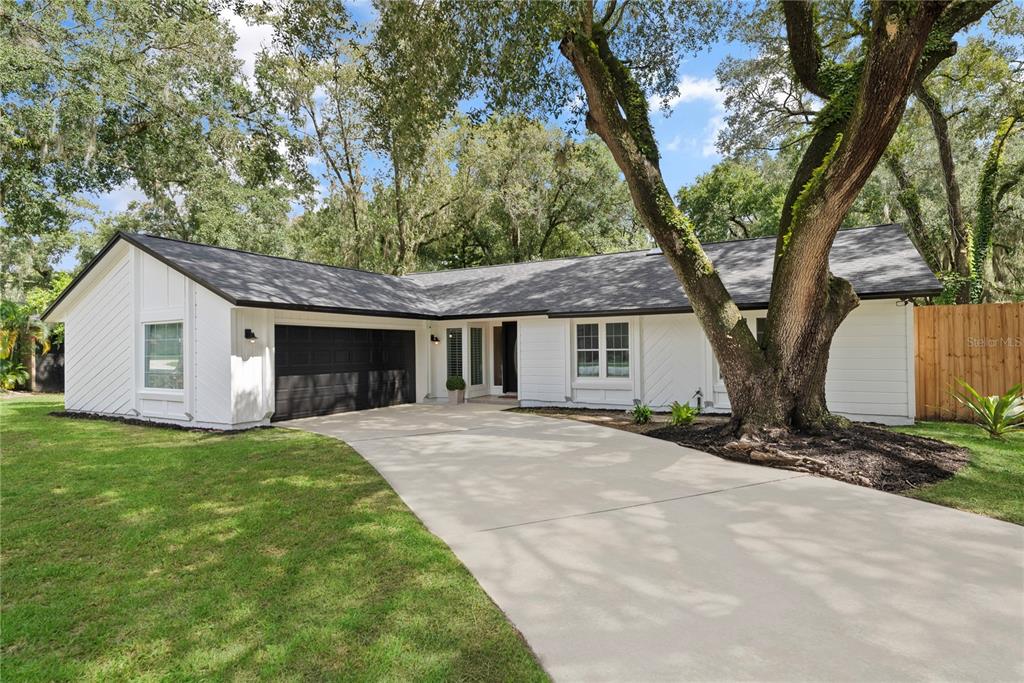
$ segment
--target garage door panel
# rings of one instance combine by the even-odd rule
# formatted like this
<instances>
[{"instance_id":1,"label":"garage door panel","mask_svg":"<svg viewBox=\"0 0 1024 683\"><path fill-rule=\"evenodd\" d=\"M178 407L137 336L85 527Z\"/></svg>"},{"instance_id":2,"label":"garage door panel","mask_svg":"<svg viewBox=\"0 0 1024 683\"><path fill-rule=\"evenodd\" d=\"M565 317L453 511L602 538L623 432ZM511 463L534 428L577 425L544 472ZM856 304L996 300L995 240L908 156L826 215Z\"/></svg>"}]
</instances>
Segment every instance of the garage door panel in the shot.
<instances>
[{"instance_id":1,"label":"garage door panel","mask_svg":"<svg viewBox=\"0 0 1024 683\"><path fill-rule=\"evenodd\" d=\"M415 401L415 332L406 331L300 326L277 326L275 330L276 344L275 420L365 409Z\"/></svg>"}]
</instances>

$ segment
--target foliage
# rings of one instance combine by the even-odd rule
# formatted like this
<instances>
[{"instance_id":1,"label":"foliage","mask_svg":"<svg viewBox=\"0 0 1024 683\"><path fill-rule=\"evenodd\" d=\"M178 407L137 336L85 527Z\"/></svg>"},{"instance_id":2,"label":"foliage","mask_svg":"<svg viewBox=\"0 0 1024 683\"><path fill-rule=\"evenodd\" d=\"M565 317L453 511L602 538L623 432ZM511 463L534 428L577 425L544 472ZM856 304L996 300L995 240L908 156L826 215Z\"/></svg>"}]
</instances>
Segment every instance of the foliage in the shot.
<instances>
[{"instance_id":1,"label":"foliage","mask_svg":"<svg viewBox=\"0 0 1024 683\"><path fill-rule=\"evenodd\" d=\"M971 411L975 418L975 423L993 438L1001 438L1011 431L1024 429L1024 394L1022 394L1022 384L1015 385L1002 395L982 396L970 385L965 381L957 379L962 389L954 393L956 400Z\"/></svg>"},{"instance_id":2,"label":"foliage","mask_svg":"<svg viewBox=\"0 0 1024 683\"><path fill-rule=\"evenodd\" d=\"M20 350L22 355L34 353L38 344L42 353L48 352L50 345L50 332L48 326L36 316L28 305L20 305L12 301L2 300L0 304L0 358L10 358L19 356L16 352Z\"/></svg>"},{"instance_id":3,"label":"foliage","mask_svg":"<svg viewBox=\"0 0 1024 683\"><path fill-rule=\"evenodd\" d=\"M13 359L9 358L0 358L0 389L7 391L13 390L28 383L30 379L29 373L25 366Z\"/></svg>"},{"instance_id":4,"label":"foliage","mask_svg":"<svg viewBox=\"0 0 1024 683\"><path fill-rule=\"evenodd\" d=\"M430 533L375 470L349 446L334 439L294 430L264 429L234 434L216 434L50 416L61 402L51 397L0 401L3 436L3 630L0 636L5 680L226 680L230 679L487 680L543 681L547 678L519 634L444 543Z\"/></svg>"},{"instance_id":5,"label":"foliage","mask_svg":"<svg viewBox=\"0 0 1024 683\"><path fill-rule=\"evenodd\" d=\"M464 378L460 376L449 376L446 381L446 388L450 391L465 391L466 385Z\"/></svg>"},{"instance_id":6,"label":"foliage","mask_svg":"<svg viewBox=\"0 0 1024 683\"><path fill-rule=\"evenodd\" d=\"M4 296L10 296L8 278L31 283L38 273L51 267L76 244L75 223L97 216L87 197L115 191L143 192L147 200L130 207L134 217L115 217L123 225L142 220L153 232L216 242L245 242L283 227L289 209L287 164L278 151L281 134L270 110L255 99L232 52L236 37L210 4L196 0L170 4L131 0L116 3L36 2L5 3L0 44L0 106L0 196L6 223L3 254Z\"/></svg>"},{"instance_id":7,"label":"foliage","mask_svg":"<svg viewBox=\"0 0 1024 683\"><path fill-rule=\"evenodd\" d=\"M670 423L675 426L683 426L691 424L700 413L699 409L688 404L682 404L676 401L671 404L671 410Z\"/></svg>"},{"instance_id":8,"label":"foliage","mask_svg":"<svg viewBox=\"0 0 1024 683\"><path fill-rule=\"evenodd\" d=\"M919 422L913 426L899 427L898 431L941 440L971 450L971 461L951 478L937 484L912 491L907 495L923 500L985 515L1024 525L1024 498L1020 493L1024 488L1024 458L1019 457L1024 450L1024 432L1011 433L1000 439L989 438L972 425L954 422Z\"/></svg>"},{"instance_id":9,"label":"foliage","mask_svg":"<svg viewBox=\"0 0 1024 683\"><path fill-rule=\"evenodd\" d=\"M650 422L653 416L653 412L650 406L646 404L638 403L631 409L627 413L631 418L635 424L640 425L646 424Z\"/></svg>"},{"instance_id":10,"label":"foliage","mask_svg":"<svg viewBox=\"0 0 1024 683\"><path fill-rule=\"evenodd\" d=\"M708 172L702 175L691 185L680 188L675 198L680 209L693 223L702 241L720 241L755 237L776 234L786 189L786 176L791 172L783 158L764 155L747 160L728 159L718 163Z\"/></svg>"}]
</instances>

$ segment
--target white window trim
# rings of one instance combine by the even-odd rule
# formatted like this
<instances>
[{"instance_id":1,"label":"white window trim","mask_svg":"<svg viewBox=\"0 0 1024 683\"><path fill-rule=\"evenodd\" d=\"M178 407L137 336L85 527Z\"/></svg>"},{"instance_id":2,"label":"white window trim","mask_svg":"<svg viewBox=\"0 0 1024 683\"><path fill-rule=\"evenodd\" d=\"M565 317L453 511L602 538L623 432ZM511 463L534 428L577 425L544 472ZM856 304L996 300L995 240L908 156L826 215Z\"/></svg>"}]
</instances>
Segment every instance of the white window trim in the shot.
<instances>
[{"instance_id":1,"label":"white window trim","mask_svg":"<svg viewBox=\"0 0 1024 683\"><path fill-rule=\"evenodd\" d=\"M571 348L571 388L595 388L632 390L637 372L637 338L638 326L633 318L620 317L618 318L589 318L573 319L570 326ZM609 323L624 323L628 324L629 354L629 377L607 377L607 331L605 326ZM584 324L598 324L599 375L595 377L578 377L577 372L577 326Z\"/></svg>"},{"instance_id":2,"label":"white window trim","mask_svg":"<svg viewBox=\"0 0 1024 683\"><path fill-rule=\"evenodd\" d=\"M167 318L165 319L147 319L139 324L139 360L141 369L137 391L139 398L150 398L163 399L170 398L179 399L184 396L189 377L187 360L188 356L186 324L182 318ZM146 326L159 324L182 324L182 368L183 376L182 381L183 387L179 389L149 387L145 386L146 376Z\"/></svg>"}]
</instances>

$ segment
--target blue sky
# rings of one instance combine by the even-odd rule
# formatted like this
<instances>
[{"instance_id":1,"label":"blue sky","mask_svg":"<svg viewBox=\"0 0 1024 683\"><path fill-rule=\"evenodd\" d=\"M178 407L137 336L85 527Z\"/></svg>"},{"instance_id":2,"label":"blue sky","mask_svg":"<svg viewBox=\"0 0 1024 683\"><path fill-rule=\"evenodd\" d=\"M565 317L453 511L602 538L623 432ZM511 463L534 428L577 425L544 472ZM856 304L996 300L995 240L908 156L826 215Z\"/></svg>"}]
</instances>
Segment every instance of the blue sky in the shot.
<instances>
[{"instance_id":1,"label":"blue sky","mask_svg":"<svg viewBox=\"0 0 1024 683\"><path fill-rule=\"evenodd\" d=\"M727 55L747 54L747 47L737 44L717 43L709 50L693 56L682 64L679 73L680 95L671 102L671 110L667 115L653 106L652 119L662 155L662 168L668 187L672 193L708 170L721 158L714 148L715 138L725 114L715 75L715 67ZM243 72L250 77L260 48L270 44L272 34L269 26L250 26L232 13L224 13L224 17L239 37L234 50L243 64ZM132 201L139 201L146 198L137 188L129 184L106 194L87 196L104 213L111 214L124 211ZM76 258L71 254L61 263L61 267L74 267ZM354 14L360 13L357 5Z\"/></svg>"}]
</instances>

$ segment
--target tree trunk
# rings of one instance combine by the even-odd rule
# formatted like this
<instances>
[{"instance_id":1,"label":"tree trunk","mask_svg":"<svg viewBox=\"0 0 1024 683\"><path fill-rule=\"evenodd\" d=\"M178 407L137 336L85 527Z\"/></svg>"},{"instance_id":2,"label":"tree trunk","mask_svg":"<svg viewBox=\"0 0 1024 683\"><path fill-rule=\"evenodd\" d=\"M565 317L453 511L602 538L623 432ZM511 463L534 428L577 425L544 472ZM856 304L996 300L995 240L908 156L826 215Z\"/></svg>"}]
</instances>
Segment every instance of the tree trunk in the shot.
<instances>
[{"instance_id":1,"label":"tree trunk","mask_svg":"<svg viewBox=\"0 0 1024 683\"><path fill-rule=\"evenodd\" d=\"M896 198L907 215L909 236L926 261L933 272L939 272L943 269L941 260L928 240L920 203L920 198L918 190L906 169L901 158L890 149L885 154L883 158L888 169L895 179L900 190Z\"/></svg>"},{"instance_id":2,"label":"tree trunk","mask_svg":"<svg viewBox=\"0 0 1024 683\"><path fill-rule=\"evenodd\" d=\"M940 104L922 83L916 87L915 94L928 114L938 149L944 187L947 200L946 205L950 223L953 269L961 279L956 294L956 303L969 303L972 273L971 262L971 237L965 221L960 192L949 134L948 123Z\"/></svg>"},{"instance_id":3,"label":"tree trunk","mask_svg":"<svg viewBox=\"0 0 1024 683\"><path fill-rule=\"evenodd\" d=\"M995 214L998 202L1001 197L996 187L1002 153L1005 143L1017 121L1017 116L1012 114L1001 121L984 163L979 184L975 233L972 243L970 293L969 302L981 304L984 292L986 262L989 256L990 246L995 225Z\"/></svg>"},{"instance_id":4,"label":"tree trunk","mask_svg":"<svg viewBox=\"0 0 1024 683\"><path fill-rule=\"evenodd\" d=\"M583 4L579 31L565 34L559 49L571 63L585 91L588 109L585 125L605 142L626 180L637 214L662 250L683 288L716 356L729 394L735 431L748 433L771 429L818 430L833 423L825 402L825 378L831 341L840 324L859 301L851 285L829 272L829 253L841 223L881 157L897 127L914 84L933 22L946 8L946 2L903 7L894 3L871 4L871 30L863 63L821 79L822 58L814 28L813 7L810 3L783 3L794 70L807 89L829 100L788 193L779 230L765 339L758 343L701 245L692 224L674 204L661 176L657 146L649 119L646 94L625 65L612 53L603 22L594 25L589 5Z\"/></svg>"}]
</instances>

